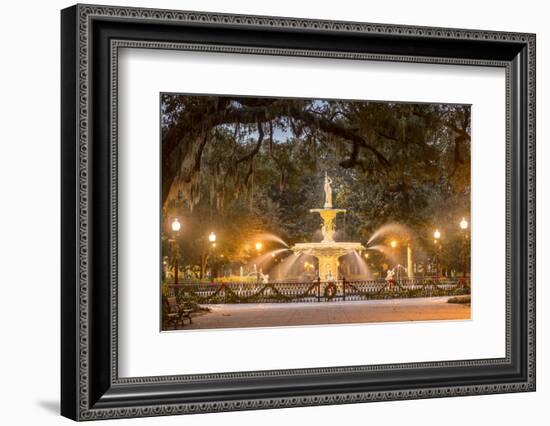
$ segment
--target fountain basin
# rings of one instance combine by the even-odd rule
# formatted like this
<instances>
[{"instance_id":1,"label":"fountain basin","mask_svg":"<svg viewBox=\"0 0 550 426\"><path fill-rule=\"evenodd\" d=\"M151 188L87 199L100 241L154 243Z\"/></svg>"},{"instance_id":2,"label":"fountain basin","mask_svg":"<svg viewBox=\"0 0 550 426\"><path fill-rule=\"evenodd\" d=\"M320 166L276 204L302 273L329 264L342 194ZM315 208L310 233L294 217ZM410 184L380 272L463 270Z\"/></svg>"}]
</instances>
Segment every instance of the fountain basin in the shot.
<instances>
[{"instance_id":1,"label":"fountain basin","mask_svg":"<svg viewBox=\"0 0 550 426\"><path fill-rule=\"evenodd\" d=\"M298 254L302 253L310 255L318 259L319 265L319 277L323 280L328 280L329 278L336 279L338 278L338 259L342 256L354 251L362 251L366 249L362 244L354 242L321 242L317 243L296 243L291 249L293 252Z\"/></svg>"}]
</instances>

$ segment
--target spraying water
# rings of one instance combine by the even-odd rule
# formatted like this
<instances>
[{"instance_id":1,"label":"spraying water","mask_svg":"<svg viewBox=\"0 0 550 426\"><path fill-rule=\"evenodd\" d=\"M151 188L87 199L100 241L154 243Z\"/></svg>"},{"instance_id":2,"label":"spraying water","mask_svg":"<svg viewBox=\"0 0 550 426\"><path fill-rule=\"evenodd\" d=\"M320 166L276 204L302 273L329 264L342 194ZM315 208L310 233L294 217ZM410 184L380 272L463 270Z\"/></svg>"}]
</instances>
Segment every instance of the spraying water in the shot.
<instances>
[{"instance_id":1,"label":"spraying water","mask_svg":"<svg viewBox=\"0 0 550 426\"><path fill-rule=\"evenodd\" d=\"M284 248L279 248L281 249L277 249L271 250L269 251L264 254L257 257L252 260L255 264L262 265L272 261L277 255L287 251L290 249Z\"/></svg>"},{"instance_id":2,"label":"spraying water","mask_svg":"<svg viewBox=\"0 0 550 426\"><path fill-rule=\"evenodd\" d=\"M362 279L364 280L373 278L368 266L366 262L360 254L354 249L348 257L351 261L359 270L358 279Z\"/></svg>"},{"instance_id":3,"label":"spraying water","mask_svg":"<svg viewBox=\"0 0 550 426\"><path fill-rule=\"evenodd\" d=\"M296 253L293 255L289 256L284 259L282 263L278 265L277 270L277 275L278 279L283 279L289 276L291 270L304 255L301 253Z\"/></svg>"},{"instance_id":4,"label":"spraying water","mask_svg":"<svg viewBox=\"0 0 550 426\"><path fill-rule=\"evenodd\" d=\"M382 253L389 259L391 263L395 264L400 263L400 259L399 252L395 250L390 247L381 244L381 245L370 246L369 249L376 250Z\"/></svg>"},{"instance_id":5,"label":"spraying water","mask_svg":"<svg viewBox=\"0 0 550 426\"><path fill-rule=\"evenodd\" d=\"M381 226L374 232L367 242L367 247L373 242L378 239L387 235L397 235L406 237L411 238L413 234L411 230L407 226L395 223L390 223Z\"/></svg>"},{"instance_id":6,"label":"spraying water","mask_svg":"<svg viewBox=\"0 0 550 426\"><path fill-rule=\"evenodd\" d=\"M289 247L288 245L283 239L276 235L269 233L261 233L256 235L255 234L255 239L259 240L260 241L269 241L274 242L287 248Z\"/></svg>"}]
</instances>

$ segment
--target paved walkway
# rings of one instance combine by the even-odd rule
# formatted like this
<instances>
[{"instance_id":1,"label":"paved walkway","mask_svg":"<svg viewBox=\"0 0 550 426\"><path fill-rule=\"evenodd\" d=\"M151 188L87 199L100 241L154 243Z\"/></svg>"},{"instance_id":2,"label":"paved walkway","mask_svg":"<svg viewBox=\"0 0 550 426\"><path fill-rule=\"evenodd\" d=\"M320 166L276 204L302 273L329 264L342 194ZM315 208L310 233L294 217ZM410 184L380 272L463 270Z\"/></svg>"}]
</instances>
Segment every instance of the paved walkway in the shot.
<instances>
[{"instance_id":1,"label":"paved walkway","mask_svg":"<svg viewBox=\"0 0 550 426\"><path fill-rule=\"evenodd\" d=\"M347 302L295 303L235 304L227 304L207 305L212 311L194 316L192 325L186 324L184 329L201 329L255 327L334 324L416 321L427 320L447 320L470 319L470 306L463 304L447 304L448 297L435 297L433 298L420 298Z\"/></svg>"}]
</instances>

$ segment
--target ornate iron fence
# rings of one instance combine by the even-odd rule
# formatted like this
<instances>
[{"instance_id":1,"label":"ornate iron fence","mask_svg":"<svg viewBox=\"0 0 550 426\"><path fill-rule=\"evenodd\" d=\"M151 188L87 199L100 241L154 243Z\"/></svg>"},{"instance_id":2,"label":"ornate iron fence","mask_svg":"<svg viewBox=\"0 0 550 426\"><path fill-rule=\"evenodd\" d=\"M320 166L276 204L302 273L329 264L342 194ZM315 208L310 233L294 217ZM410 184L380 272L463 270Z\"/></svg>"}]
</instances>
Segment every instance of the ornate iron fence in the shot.
<instances>
[{"instance_id":1,"label":"ornate iron fence","mask_svg":"<svg viewBox=\"0 0 550 426\"><path fill-rule=\"evenodd\" d=\"M179 303L192 302L200 304L245 303L292 303L299 302L346 301L443 296L465 295L470 294L470 279L458 278L441 278L437 279L429 278L415 278L389 282L382 280L375 280L353 281L341 280L328 282L318 281L309 282L239 283L190 283L168 284L168 288L173 292Z\"/></svg>"}]
</instances>

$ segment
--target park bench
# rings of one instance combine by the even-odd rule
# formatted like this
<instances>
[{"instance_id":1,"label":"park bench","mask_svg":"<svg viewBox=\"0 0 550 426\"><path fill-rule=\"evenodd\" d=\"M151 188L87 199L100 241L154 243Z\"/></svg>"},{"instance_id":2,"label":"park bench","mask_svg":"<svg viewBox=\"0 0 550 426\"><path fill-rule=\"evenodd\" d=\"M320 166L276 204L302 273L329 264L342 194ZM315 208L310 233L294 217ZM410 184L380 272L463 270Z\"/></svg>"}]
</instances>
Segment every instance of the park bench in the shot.
<instances>
[{"instance_id":1,"label":"park bench","mask_svg":"<svg viewBox=\"0 0 550 426\"><path fill-rule=\"evenodd\" d=\"M186 305L179 305L177 302L176 297L166 297L167 307L167 315L166 319L168 323L172 323L175 329L178 324L185 325L185 319L188 319L190 324L192 323L191 312L192 314L192 310L184 306Z\"/></svg>"}]
</instances>

